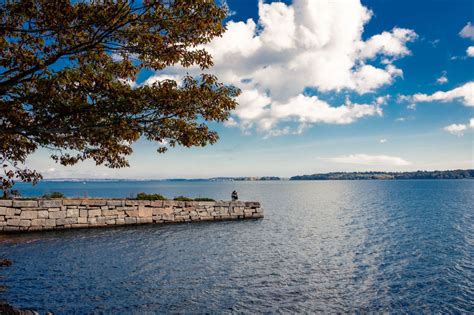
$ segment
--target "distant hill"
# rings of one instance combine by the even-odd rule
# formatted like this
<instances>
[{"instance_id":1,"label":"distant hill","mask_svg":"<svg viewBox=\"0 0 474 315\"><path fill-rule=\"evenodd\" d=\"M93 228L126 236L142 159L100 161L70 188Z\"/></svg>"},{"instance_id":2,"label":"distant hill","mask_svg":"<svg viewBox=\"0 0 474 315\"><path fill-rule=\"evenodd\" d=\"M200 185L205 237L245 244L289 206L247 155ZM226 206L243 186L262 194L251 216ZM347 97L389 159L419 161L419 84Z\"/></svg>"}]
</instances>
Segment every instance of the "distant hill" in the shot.
<instances>
[{"instance_id":1,"label":"distant hill","mask_svg":"<svg viewBox=\"0 0 474 315\"><path fill-rule=\"evenodd\" d=\"M374 180L409 179L474 179L474 169L470 169L468 170L458 170L436 171L425 171L403 172L334 172L330 173L306 175L294 176L289 179L292 180Z\"/></svg>"}]
</instances>

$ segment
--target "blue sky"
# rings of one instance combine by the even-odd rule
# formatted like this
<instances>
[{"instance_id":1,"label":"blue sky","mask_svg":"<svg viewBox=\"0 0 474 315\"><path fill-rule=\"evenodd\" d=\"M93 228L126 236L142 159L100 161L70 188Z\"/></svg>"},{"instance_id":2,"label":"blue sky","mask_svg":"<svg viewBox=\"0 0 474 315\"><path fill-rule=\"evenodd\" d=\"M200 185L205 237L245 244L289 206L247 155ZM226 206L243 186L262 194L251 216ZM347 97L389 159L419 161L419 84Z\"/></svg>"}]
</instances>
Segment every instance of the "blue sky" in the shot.
<instances>
[{"instance_id":1,"label":"blue sky","mask_svg":"<svg viewBox=\"0 0 474 315\"><path fill-rule=\"evenodd\" d=\"M220 133L220 140L216 145L203 148L174 148L163 154L156 154L156 145L143 141L135 143L129 169L112 170L86 162L73 167L61 167L48 158L48 151L39 151L30 158L28 165L42 171L46 178L158 178L233 176L293 175L335 171L387 170L392 171L473 168L474 100L474 28L474 3L467 0L410 0L337 1L301 0L278 2L250 0L227 0L232 13L227 20L229 32L206 47L215 57L215 67L207 72L216 73L222 81L238 85L243 90L239 106L228 123L210 125ZM177 66L158 73L143 73L136 85L169 77L178 79L185 73L198 73L198 69L181 69Z\"/></svg>"}]
</instances>

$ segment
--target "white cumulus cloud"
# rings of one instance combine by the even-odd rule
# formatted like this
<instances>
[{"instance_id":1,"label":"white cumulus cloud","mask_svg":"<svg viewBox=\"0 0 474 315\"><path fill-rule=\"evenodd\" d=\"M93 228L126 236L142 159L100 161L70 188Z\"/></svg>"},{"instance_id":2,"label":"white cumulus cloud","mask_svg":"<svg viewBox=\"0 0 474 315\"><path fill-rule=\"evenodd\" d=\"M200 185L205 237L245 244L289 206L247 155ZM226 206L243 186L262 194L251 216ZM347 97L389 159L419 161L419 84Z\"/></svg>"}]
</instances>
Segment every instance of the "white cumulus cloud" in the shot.
<instances>
[{"instance_id":1,"label":"white cumulus cloud","mask_svg":"<svg viewBox=\"0 0 474 315\"><path fill-rule=\"evenodd\" d=\"M402 57L411 53L406 46L406 43L414 40L417 36L415 32L411 30L407 29L399 28L395 28L390 32L385 31L380 34L375 35L366 41L361 53L363 57L368 58L373 58L378 54L395 57Z\"/></svg>"},{"instance_id":2,"label":"white cumulus cloud","mask_svg":"<svg viewBox=\"0 0 474 315\"><path fill-rule=\"evenodd\" d=\"M474 25L471 24L471 22L468 22L462 29L459 33L460 36L464 38L468 38L472 40L474 40Z\"/></svg>"},{"instance_id":3,"label":"white cumulus cloud","mask_svg":"<svg viewBox=\"0 0 474 315\"><path fill-rule=\"evenodd\" d=\"M336 163L349 164L367 165L376 166L406 166L411 164L411 163L400 157L395 156L379 155L355 154L341 156L329 158L329 160Z\"/></svg>"},{"instance_id":4,"label":"white cumulus cloud","mask_svg":"<svg viewBox=\"0 0 474 315\"><path fill-rule=\"evenodd\" d=\"M243 128L249 128L255 126L261 131L268 132L275 129L278 123L282 121L294 121L299 123L299 127L295 133L300 133L309 124L319 123L338 124L349 124L365 116L378 116L382 115L382 110L376 102L373 104L353 104L348 98L345 103L338 106L333 106L315 96L308 96L301 94L282 102L276 101L256 90L244 90L238 100L240 105L236 108L236 114L244 123ZM285 133L277 132L272 132L273 135L287 134L291 132L288 129Z\"/></svg>"},{"instance_id":5,"label":"white cumulus cloud","mask_svg":"<svg viewBox=\"0 0 474 315\"><path fill-rule=\"evenodd\" d=\"M472 57L474 57L474 46L469 46L466 50L466 52L467 56Z\"/></svg>"},{"instance_id":6,"label":"white cumulus cloud","mask_svg":"<svg viewBox=\"0 0 474 315\"><path fill-rule=\"evenodd\" d=\"M432 94L426 94L418 93L412 96L411 100L415 102L436 102L434 101L445 102L459 100L466 106L474 106L474 80L459 87L446 91L438 91Z\"/></svg>"},{"instance_id":7,"label":"white cumulus cloud","mask_svg":"<svg viewBox=\"0 0 474 315\"><path fill-rule=\"evenodd\" d=\"M443 128L445 131L457 136L463 136L465 132L469 130L470 129L474 129L474 118L471 118L468 124L452 124L447 126Z\"/></svg>"},{"instance_id":8,"label":"white cumulus cloud","mask_svg":"<svg viewBox=\"0 0 474 315\"><path fill-rule=\"evenodd\" d=\"M381 87L392 84L396 78L403 76L403 71L393 64L396 60L410 54L407 44L415 40L417 36L413 30L396 27L363 40L364 25L372 18L372 12L361 4L360 0L294 0L290 6L282 2L266 3L260 0L258 4L258 20L249 19L245 21L228 21L226 33L204 47L213 57L214 65L211 71L218 76L221 81L240 87L243 93L238 99L239 105L235 112L234 118L244 128L255 126L268 132L275 129L281 121L296 121L300 123L299 130L308 124L321 123L346 124L367 116L381 115L382 111L376 101L369 104L353 104L349 102L333 106L317 96L308 96L305 92L309 88L317 93L351 91L361 94L374 92ZM169 74L199 73L197 68L185 69L175 67L167 70ZM291 131L280 131L273 134L289 133Z\"/></svg>"},{"instance_id":9,"label":"white cumulus cloud","mask_svg":"<svg viewBox=\"0 0 474 315\"><path fill-rule=\"evenodd\" d=\"M447 76L447 72L445 71L443 71L441 76L436 80L438 84L444 84L448 82L449 81Z\"/></svg>"},{"instance_id":10,"label":"white cumulus cloud","mask_svg":"<svg viewBox=\"0 0 474 315\"><path fill-rule=\"evenodd\" d=\"M377 105L369 104L353 104L348 100L342 105L335 107L330 106L328 103L319 99L315 96L305 96L301 94L283 103L275 103L275 106L269 109L269 118L278 121L290 118L294 118L301 123L320 123L343 124L349 124L360 118L367 116L382 115L382 110Z\"/></svg>"}]
</instances>

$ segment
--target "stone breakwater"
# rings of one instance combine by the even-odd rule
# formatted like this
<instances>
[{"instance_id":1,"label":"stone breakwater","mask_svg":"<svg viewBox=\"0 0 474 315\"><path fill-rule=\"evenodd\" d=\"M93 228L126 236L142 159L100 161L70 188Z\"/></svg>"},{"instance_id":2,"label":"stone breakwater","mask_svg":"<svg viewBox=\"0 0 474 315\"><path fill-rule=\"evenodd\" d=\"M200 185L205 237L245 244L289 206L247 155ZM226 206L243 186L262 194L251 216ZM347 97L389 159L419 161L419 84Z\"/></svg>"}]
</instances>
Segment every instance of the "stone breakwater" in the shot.
<instances>
[{"instance_id":1,"label":"stone breakwater","mask_svg":"<svg viewBox=\"0 0 474 315\"><path fill-rule=\"evenodd\" d=\"M19 200L0 200L0 233L46 230L97 227L144 224L152 224L207 221L230 220L263 218L263 210L258 202L222 201L203 202L199 201L175 201L171 200L159 201L152 201L117 199L51 199Z\"/></svg>"}]
</instances>

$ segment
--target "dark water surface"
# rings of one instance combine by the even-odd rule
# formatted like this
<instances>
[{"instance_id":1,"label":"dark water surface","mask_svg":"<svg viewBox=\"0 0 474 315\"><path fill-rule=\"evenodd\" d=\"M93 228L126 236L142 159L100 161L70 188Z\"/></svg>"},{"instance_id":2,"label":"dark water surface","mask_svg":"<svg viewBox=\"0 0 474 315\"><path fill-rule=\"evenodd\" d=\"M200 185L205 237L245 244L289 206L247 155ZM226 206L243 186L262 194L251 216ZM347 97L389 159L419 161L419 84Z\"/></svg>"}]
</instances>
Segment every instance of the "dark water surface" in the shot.
<instances>
[{"instance_id":1,"label":"dark water surface","mask_svg":"<svg viewBox=\"0 0 474 315\"><path fill-rule=\"evenodd\" d=\"M201 223L162 226L154 225L105 229L79 230L3 237L0 247L0 255L13 259L13 266L0 269L0 283L8 287L0 296L16 306L58 313L229 312L355 312L360 311L473 313L474 307L474 180L412 180L406 181L219 182L172 183L166 182L43 183L33 189L21 185L22 195L39 195L49 191L63 191L69 196L129 196L140 191L159 192L170 197L182 195L229 199L231 191L236 189L243 200L260 200L265 210L265 219L256 221Z\"/></svg>"}]
</instances>

